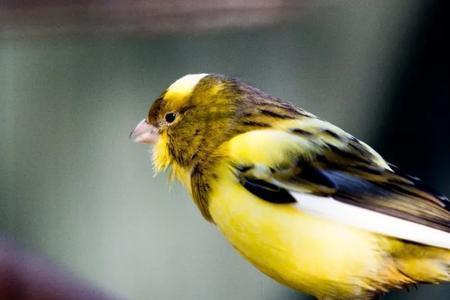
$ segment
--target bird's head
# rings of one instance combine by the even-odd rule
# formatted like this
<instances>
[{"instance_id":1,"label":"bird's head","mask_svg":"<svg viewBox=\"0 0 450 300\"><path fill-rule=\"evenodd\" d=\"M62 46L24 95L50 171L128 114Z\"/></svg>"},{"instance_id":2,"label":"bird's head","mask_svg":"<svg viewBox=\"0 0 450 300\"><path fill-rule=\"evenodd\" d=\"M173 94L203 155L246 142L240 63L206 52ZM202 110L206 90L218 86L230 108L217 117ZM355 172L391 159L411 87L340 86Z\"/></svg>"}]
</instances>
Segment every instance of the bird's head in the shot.
<instances>
[{"instance_id":1,"label":"bird's head","mask_svg":"<svg viewBox=\"0 0 450 300\"><path fill-rule=\"evenodd\" d=\"M131 139L137 142L154 144L154 165L157 172L170 166L180 169L188 170L196 163L206 159L210 153L225 141L242 132L271 126L270 118L276 118L277 116L294 118L302 111L239 80L215 74L190 74L179 79L170 85L152 104L146 118L139 123L130 135Z\"/></svg>"}]
</instances>

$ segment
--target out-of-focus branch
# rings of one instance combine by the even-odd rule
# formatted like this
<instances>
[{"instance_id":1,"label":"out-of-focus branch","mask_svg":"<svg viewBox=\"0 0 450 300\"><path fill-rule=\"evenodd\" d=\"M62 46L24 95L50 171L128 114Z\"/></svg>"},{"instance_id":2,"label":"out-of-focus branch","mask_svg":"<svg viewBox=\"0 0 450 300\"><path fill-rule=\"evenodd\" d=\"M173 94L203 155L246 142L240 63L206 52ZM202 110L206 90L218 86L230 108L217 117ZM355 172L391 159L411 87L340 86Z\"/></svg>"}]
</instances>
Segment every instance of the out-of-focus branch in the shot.
<instances>
[{"instance_id":1,"label":"out-of-focus branch","mask_svg":"<svg viewBox=\"0 0 450 300\"><path fill-rule=\"evenodd\" d=\"M0 6L0 37L16 37L26 35L48 35L74 33L83 34L108 33L117 32L151 34L182 31L195 31L209 29L236 27L250 27L268 25L298 18L315 8L334 5L337 3L329 0L302 0L298 1L290 0L222 0L218 1L198 0L147 1L143 0L122 0L104 1L98 0L64 1L51 0L43 1L21 0L5 0Z\"/></svg>"},{"instance_id":2,"label":"out-of-focus branch","mask_svg":"<svg viewBox=\"0 0 450 300\"><path fill-rule=\"evenodd\" d=\"M118 300L118 298L114 298L82 281L74 276L60 269L51 263L42 258L28 254L17 246L10 243L0 238L0 299L17 300Z\"/></svg>"}]
</instances>

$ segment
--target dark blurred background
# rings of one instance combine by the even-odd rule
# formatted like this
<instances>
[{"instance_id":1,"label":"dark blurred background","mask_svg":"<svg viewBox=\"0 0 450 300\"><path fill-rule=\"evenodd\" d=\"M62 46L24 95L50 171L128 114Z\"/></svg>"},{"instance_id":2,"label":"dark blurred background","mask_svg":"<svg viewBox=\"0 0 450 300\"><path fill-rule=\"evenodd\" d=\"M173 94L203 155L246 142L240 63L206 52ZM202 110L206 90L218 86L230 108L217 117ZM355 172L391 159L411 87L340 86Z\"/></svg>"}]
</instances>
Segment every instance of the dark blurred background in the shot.
<instances>
[{"instance_id":1,"label":"dark blurred background","mask_svg":"<svg viewBox=\"0 0 450 300\"><path fill-rule=\"evenodd\" d=\"M307 297L275 283L243 260L211 225L205 222L180 185L168 186L165 176L153 177L148 148L128 142L128 133L145 114L150 104L171 82L187 73L212 72L236 76L277 96L295 103L336 124L369 143L391 162L416 175L450 196L450 117L449 8L445 1L396 0L364 1L351 0L285 1L241 0L219 1L55 1L3 1L0 6L0 232L35 252L45 256L103 289L128 299L303 299ZM420 286L418 290L388 294L384 299L449 299L450 285Z\"/></svg>"}]
</instances>

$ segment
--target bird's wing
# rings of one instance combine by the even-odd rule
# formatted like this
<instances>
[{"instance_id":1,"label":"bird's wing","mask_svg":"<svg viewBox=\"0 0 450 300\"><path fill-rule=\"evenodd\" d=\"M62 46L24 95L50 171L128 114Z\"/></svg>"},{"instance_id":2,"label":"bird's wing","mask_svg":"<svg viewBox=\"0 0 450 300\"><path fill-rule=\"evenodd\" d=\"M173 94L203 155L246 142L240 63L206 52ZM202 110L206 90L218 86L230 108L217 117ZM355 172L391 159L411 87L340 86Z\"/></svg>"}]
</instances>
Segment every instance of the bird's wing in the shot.
<instances>
[{"instance_id":1,"label":"bird's wing","mask_svg":"<svg viewBox=\"0 0 450 300\"><path fill-rule=\"evenodd\" d=\"M305 123L292 121L288 126L284 125L277 130L266 130L250 132L243 135L238 143L246 149L241 156L235 155L235 164L241 184L248 190L262 199L276 203L292 203L301 210L382 234L416 242L450 249L450 202L445 196L425 186L420 179L401 173L396 167L389 165L370 147L329 123L314 119ZM259 153L252 156L247 153Z\"/></svg>"}]
</instances>

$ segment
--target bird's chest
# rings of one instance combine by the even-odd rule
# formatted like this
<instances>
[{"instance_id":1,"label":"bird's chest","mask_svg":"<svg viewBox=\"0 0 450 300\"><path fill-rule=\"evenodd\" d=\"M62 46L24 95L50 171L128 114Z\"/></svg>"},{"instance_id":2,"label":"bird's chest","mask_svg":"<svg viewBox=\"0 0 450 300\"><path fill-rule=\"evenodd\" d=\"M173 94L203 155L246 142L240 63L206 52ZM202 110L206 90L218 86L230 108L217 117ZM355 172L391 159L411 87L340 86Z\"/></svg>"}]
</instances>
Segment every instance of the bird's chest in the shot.
<instances>
[{"instance_id":1,"label":"bird's chest","mask_svg":"<svg viewBox=\"0 0 450 300\"><path fill-rule=\"evenodd\" d=\"M260 270L276 280L292 287L315 295L340 294L357 294L362 292L361 286L366 287L365 276L380 269L380 262L377 251L374 247L374 236L368 233L353 229L344 225L332 223L303 213L293 206L288 204L273 204L260 199L254 196L241 186L232 175L226 175L219 179L220 184L212 185L209 201L209 211L215 223L228 240L240 253Z\"/></svg>"}]
</instances>

